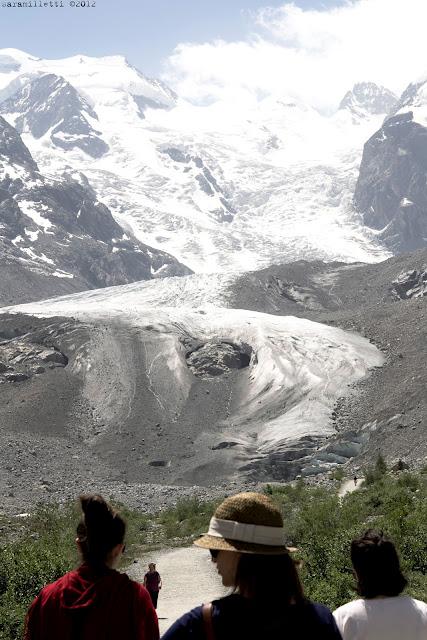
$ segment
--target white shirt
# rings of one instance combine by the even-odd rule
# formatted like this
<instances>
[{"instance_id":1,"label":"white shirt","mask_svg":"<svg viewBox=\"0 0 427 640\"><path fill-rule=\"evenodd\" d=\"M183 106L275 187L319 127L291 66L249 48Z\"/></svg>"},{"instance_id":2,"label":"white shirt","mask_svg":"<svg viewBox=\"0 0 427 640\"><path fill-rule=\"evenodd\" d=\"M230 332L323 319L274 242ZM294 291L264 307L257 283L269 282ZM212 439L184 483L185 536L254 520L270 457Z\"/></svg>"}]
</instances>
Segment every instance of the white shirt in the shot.
<instances>
[{"instance_id":1,"label":"white shirt","mask_svg":"<svg viewBox=\"0 0 427 640\"><path fill-rule=\"evenodd\" d=\"M340 607L333 613L338 627L344 640L427 640L427 603L404 596L369 599L359 599L348 603Z\"/></svg>"}]
</instances>

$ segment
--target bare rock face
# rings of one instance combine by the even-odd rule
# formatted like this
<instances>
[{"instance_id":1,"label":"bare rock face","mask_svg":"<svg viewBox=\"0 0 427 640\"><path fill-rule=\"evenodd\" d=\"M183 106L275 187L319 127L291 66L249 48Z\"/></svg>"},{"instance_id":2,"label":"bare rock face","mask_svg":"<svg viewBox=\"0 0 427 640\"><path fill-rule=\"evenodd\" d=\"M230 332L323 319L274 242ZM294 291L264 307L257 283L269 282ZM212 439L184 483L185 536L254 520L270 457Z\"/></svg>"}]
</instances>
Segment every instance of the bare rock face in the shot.
<instances>
[{"instance_id":1,"label":"bare rock face","mask_svg":"<svg viewBox=\"0 0 427 640\"><path fill-rule=\"evenodd\" d=\"M7 121L0 117L0 151L1 155L8 159L13 164L18 164L29 171L34 172L38 172L38 167L36 163L33 159L28 149L22 141L16 130Z\"/></svg>"},{"instance_id":2,"label":"bare rock face","mask_svg":"<svg viewBox=\"0 0 427 640\"><path fill-rule=\"evenodd\" d=\"M230 373L233 370L238 370L246 367L250 364L251 349L247 346L238 346L230 343L222 342L209 342L199 347L187 355L187 362L188 366L195 376L202 378L210 378Z\"/></svg>"},{"instance_id":3,"label":"bare rock face","mask_svg":"<svg viewBox=\"0 0 427 640\"><path fill-rule=\"evenodd\" d=\"M68 364L68 357L58 349L54 347L47 347L43 344L39 344L18 336L19 337L3 340L0 344L0 384L6 382L11 383L28 381L33 375L39 375L46 372L46 367L53 368L65 368Z\"/></svg>"},{"instance_id":4,"label":"bare rock face","mask_svg":"<svg viewBox=\"0 0 427 640\"><path fill-rule=\"evenodd\" d=\"M375 133L365 145L357 184L354 197L355 208L362 213L366 225L378 231L378 237L396 254L421 248L427 246L427 186L426 182L427 162L427 128L413 121L413 114L410 112L389 118L379 131Z\"/></svg>"},{"instance_id":5,"label":"bare rock face","mask_svg":"<svg viewBox=\"0 0 427 640\"><path fill-rule=\"evenodd\" d=\"M423 271L415 269L400 274L393 282L393 292L397 298L402 300L421 297L427 295L427 266Z\"/></svg>"},{"instance_id":6,"label":"bare rock face","mask_svg":"<svg viewBox=\"0 0 427 640\"><path fill-rule=\"evenodd\" d=\"M49 363L55 363L64 366L68 365L68 358L62 353L58 350L45 350L38 354L39 359L44 362Z\"/></svg>"}]
</instances>

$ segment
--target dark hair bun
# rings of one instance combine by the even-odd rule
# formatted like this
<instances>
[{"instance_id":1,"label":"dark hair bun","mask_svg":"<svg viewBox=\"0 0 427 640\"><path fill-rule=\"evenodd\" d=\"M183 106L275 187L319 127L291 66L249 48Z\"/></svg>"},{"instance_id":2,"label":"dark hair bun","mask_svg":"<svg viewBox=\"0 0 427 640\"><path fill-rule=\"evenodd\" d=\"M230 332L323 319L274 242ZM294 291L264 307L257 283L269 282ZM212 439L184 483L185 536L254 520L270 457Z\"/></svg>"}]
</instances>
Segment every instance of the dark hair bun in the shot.
<instances>
[{"instance_id":1,"label":"dark hair bun","mask_svg":"<svg viewBox=\"0 0 427 640\"><path fill-rule=\"evenodd\" d=\"M76 529L84 559L91 564L99 564L105 562L108 554L117 544L123 543L125 532L125 522L118 513L114 511L110 505L106 502L102 496L94 494L95 495L83 495L79 497L81 507L83 514L83 518Z\"/></svg>"},{"instance_id":2,"label":"dark hair bun","mask_svg":"<svg viewBox=\"0 0 427 640\"><path fill-rule=\"evenodd\" d=\"M104 499L99 495L83 495L79 497L86 524L89 530L92 526L99 527L100 523L105 524L114 519L114 512Z\"/></svg>"}]
</instances>

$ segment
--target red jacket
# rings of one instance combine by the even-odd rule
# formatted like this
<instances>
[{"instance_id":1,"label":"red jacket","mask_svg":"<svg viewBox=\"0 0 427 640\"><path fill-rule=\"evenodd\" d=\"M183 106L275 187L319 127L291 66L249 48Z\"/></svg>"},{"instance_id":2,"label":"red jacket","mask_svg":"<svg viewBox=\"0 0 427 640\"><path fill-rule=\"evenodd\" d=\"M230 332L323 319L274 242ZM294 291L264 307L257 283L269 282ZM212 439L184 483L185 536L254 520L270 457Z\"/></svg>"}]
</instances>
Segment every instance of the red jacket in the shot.
<instances>
[{"instance_id":1,"label":"red jacket","mask_svg":"<svg viewBox=\"0 0 427 640\"><path fill-rule=\"evenodd\" d=\"M106 568L100 573L96 573L87 565L82 565L79 569L69 572L55 582L43 588L30 607L26 620L24 640L159 640L159 634L157 617L148 593L142 585L129 579L128 575Z\"/></svg>"}]
</instances>

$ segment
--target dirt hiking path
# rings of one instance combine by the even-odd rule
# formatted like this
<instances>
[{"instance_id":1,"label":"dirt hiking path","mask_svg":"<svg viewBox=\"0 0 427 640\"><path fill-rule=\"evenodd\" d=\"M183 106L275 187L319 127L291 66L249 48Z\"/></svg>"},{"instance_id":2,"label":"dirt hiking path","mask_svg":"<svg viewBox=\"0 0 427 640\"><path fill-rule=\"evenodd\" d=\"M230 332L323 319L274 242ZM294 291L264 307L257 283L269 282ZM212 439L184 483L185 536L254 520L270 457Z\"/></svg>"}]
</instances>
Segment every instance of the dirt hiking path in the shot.
<instances>
[{"instance_id":1,"label":"dirt hiking path","mask_svg":"<svg viewBox=\"0 0 427 640\"><path fill-rule=\"evenodd\" d=\"M159 619L160 633L164 633L175 620L187 611L203 603L208 602L225 594L227 590L222 586L220 578L216 572L215 566L210 559L209 552L195 547L182 548L151 553L143 557L129 568L128 575L134 579L143 582L144 575L148 569L148 562L155 562L163 581L163 587L160 592L157 611Z\"/></svg>"},{"instance_id":2,"label":"dirt hiking path","mask_svg":"<svg viewBox=\"0 0 427 640\"><path fill-rule=\"evenodd\" d=\"M354 479L349 479L351 480L344 480L340 488L338 493L339 497L342 497L348 493L350 493L358 489L361 485L363 481L363 479L357 479L356 484L354 483Z\"/></svg>"}]
</instances>

